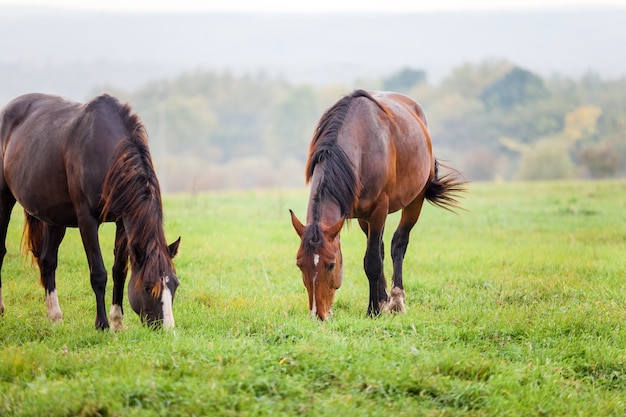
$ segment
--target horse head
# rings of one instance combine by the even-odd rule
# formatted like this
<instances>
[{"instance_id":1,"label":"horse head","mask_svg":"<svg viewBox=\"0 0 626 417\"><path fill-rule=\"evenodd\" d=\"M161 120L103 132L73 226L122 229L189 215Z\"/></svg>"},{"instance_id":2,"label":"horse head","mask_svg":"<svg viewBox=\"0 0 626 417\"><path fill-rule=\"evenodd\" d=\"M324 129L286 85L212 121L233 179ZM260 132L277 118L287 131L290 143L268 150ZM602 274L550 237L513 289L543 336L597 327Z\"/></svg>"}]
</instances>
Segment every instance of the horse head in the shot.
<instances>
[{"instance_id":1,"label":"horse head","mask_svg":"<svg viewBox=\"0 0 626 417\"><path fill-rule=\"evenodd\" d=\"M132 309L140 316L143 323L151 327L168 329L174 327L174 320L172 307L174 297L179 281L171 261L177 254L180 238L168 246L166 250L155 250L148 253L144 250L137 247L131 247L131 260L132 270L128 288L128 298Z\"/></svg>"},{"instance_id":2,"label":"horse head","mask_svg":"<svg viewBox=\"0 0 626 417\"><path fill-rule=\"evenodd\" d=\"M309 302L309 308L311 316L324 320L332 317L332 306L335 292L342 284L343 266L339 235L345 219L341 218L338 222L331 226L315 223L305 226L298 220L294 213L290 210L293 227L301 239L301 243L296 256L296 263L302 273L302 278L308 294Z\"/></svg>"}]
</instances>

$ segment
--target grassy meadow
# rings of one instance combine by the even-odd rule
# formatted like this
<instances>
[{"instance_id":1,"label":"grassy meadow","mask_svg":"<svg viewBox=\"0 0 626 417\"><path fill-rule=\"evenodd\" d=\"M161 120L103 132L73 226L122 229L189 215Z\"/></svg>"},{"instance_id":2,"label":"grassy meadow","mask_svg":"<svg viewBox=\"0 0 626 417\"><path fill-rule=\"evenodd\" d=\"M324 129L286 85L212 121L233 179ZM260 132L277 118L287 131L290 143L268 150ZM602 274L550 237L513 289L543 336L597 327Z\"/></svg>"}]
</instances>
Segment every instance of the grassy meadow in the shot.
<instances>
[{"instance_id":1,"label":"grassy meadow","mask_svg":"<svg viewBox=\"0 0 626 417\"><path fill-rule=\"evenodd\" d=\"M427 204L412 234L405 261L406 314L366 318L367 282L361 265L366 241L355 221L342 232L345 280L336 294L333 319L325 323L309 319L305 292L294 258L299 242L289 220L288 208L304 219L308 194L306 190L273 190L166 196L164 204L168 242L182 236L180 251L175 261L181 283L174 302L176 329L170 333L143 328L125 299L126 330L118 333L95 331L95 300L89 282L87 264L77 230L69 230L61 247L57 281L64 320L55 326L48 321L37 271L19 249L23 216L17 207L12 216L2 277L2 289L7 310L0 320L0 416L294 416L380 415L409 416L623 416L626 407L626 182L620 181L471 184L463 203L467 211L455 215ZM101 228L101 240L108 270L112 266L113 225ZM390 216L386 234L387 246L399 217ZM391 259L384 265L390 279ZM106 298L110 304L111 279Z\"/></svg>"}]
</instances>

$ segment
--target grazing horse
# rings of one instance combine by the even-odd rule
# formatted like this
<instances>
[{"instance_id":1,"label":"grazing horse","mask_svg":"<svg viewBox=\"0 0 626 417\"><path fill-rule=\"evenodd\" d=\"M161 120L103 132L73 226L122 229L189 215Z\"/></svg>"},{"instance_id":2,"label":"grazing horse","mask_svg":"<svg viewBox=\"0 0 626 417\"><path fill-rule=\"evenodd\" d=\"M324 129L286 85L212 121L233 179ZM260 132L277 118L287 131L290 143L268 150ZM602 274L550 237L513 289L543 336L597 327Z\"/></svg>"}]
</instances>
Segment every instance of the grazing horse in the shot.
<instances>
[{"instance_id":1,"label":"grazing horse","mask_svg":"<svg viewBox=\"0 0 626 417\"><path fill-rule=\"evenodd\" d=\"M402 266L409 239L409 233L417 221L425 199L438 206L451 210L459 206L456 198L464 189L465 182L455 169L440 177L438 171L439 165L432 153L432 145L424 113L420 105L406 96L391 92L371 92L357 90L340 100L326 111L318 123L310 146L305 172L306 183L311 185L305 226L290 209L292 224L301 240L296 259L308 294L310 314L322 320L332 316L331 310L335 292L342 283L343 267L340 243L340 233L346 219L357 218L360 226L367 237L367 247L364 259L364 269L369 281L369 302L367 312L370 316L378 315L384 307L390 311L403 312L405 295L402 279ZM393 264L393 285L388 297L383 268L384 251L383 232L388 214L402 209L400 223L392 238L391 253Z\"/></svg>"},{"instance_id":2,"label":"grazing horse","mask_svg":"<svg viewBox=\"0 0 626 417\"><path fill-rule=\"evenodd\" d=\"M83 105L60 97L41 94L28 94L16 98L6 105L0 114L0 143L2 154L0 165L0 268L6 252L5 239L12 209L17 201L23 207L26 218L23 241L39 265L41 285L45 288L47 315L54 322L62 319L55 279L59 246L68 227L78 227L89 264L91 285L96 297L96 329L109 329L104 300L107 278L97 231L101 222L116 222L114 253L112 305L110 315L113 331L123 328L123 295L129 260L131 268L128 295L130 305L146 325L167 328L174 327L172 308L174 295L179 283L172 261L177 252L180 238L168 247L164 236L161 194L148 147L146 130L137 115L115 98L104 94ZM0 280L0 313L4 312Z\"/></svg>"}]
</instances>

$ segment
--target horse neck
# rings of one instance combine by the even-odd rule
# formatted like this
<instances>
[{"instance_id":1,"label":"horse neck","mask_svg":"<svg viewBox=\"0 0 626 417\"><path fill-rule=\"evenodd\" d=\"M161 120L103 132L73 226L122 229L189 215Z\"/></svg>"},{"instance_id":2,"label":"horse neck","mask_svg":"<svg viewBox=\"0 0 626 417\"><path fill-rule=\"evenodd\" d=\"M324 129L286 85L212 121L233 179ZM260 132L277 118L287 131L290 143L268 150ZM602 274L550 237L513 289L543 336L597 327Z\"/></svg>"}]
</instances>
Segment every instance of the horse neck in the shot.
<instances>
[{"instance_id":1,"label":"horse neck","mask_svg":"<svg viewBox=\"0 0 626 417\"><path fill-rule=\"evenodd\" d=\"M316 168L311 179L311 191L308 203L307 216L307 224L319 223L331 226L337 223L342 217L341 208L337 202L323 193L325 177L319 173L322 171Z\"/></svg>"}]
</instances>

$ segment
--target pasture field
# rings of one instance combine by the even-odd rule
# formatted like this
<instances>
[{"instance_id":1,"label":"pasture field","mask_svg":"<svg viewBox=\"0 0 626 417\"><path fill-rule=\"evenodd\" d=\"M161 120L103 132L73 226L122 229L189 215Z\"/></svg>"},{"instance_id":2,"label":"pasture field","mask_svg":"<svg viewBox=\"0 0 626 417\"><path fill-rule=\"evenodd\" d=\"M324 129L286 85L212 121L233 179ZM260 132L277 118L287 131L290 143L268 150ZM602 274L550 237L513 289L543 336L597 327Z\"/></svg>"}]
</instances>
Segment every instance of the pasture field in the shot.
<instances>
[{"instance_id":1,"label":"pasture field","mask_svg":"<svg viewBox=\"0 0 626 417\"><path fill-rule=\"evenodd\" d=\"M361 265L366 241L355 221L343 230L344 280L336 295L332 321L321 322L308 318L305 290L294 260L299 240L290 223L288 208L304 219L308 190L273 190L166 196L164 208L168 242L182 236L180 252L175 261L181 282L174 304L176 327L171 333L144 329L125 299L126 330L118 333L95 331L95 301L89 282L87 265L77 230L69 230L61 247L57 281L64 322L53 326L45 317L44 294L36 270L19 250L23 217L18 207L13 214L2 275L6 312L0 320L0 416L260 416L264 415L343 416L622 416L626 411L626 182L619 181L471 184L463 203L467 211L455 215L426 204L421 219L415 227L405 261L406 314L366 318L367 282ZM107 224L100 231L108 269L112 266L113 225ZM390 216L386 236L387 245L399 216ZM106 300L111 302L111 279ZM390 280L390 259L385 267Z\"/></svg>"}]
</instances>

